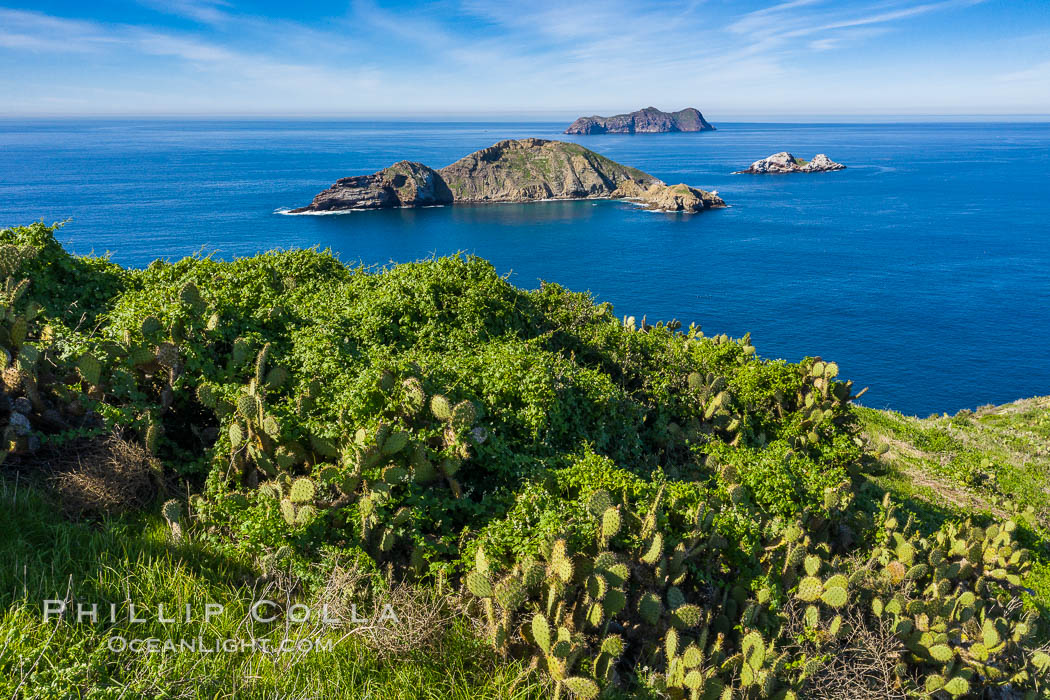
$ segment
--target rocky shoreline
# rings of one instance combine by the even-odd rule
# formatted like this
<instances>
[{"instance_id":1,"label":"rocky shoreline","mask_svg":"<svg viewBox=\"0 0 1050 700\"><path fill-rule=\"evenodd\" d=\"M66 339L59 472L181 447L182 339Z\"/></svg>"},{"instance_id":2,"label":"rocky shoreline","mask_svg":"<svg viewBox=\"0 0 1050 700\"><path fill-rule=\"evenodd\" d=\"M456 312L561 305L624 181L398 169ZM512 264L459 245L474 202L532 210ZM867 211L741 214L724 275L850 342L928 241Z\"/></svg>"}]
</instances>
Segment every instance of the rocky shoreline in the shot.
<instances>
[{"instance_id":1,"label":"rocky shoreline","mask_svg":"<svg viewBox=\"0 0 1050 700\"><path fill-rule=\"evenodd\" d=\"M671 186L644 172L618 163L574 143L528 138L519 140L506 140L470 154L446 167L436 170L419 162L401 161L373 174L342 178L316 196L310 205L291 210L292 214L325 213L357 210L436 206L460 203L524 202L601 198L634 200L653 210L683 212L697 212L726 205L717 194L682 184Z\"/></svg>"}]
</instances>

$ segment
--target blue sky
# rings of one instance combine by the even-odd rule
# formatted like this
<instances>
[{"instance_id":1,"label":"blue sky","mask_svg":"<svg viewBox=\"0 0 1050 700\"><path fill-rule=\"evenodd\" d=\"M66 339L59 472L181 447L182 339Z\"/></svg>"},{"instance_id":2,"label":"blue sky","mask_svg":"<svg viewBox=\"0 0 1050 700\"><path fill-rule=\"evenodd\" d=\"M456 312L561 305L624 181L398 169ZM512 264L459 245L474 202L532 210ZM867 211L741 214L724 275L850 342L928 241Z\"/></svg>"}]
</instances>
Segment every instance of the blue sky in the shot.
<instances>
[{"instance_id":1,"label":"blue sky","mask_svg":"<svg viewBox=\"0 0 1050 700\"><path fill-rule=\"evenodd\" d=\"M668 110L697 105L712 120L837 116L1050 114L1050 0L850 0L601 2L452 0L435 2L238 2L234 0L37 0L0 2L0 114L406 115L519 114L525 116L610 113L654 105Z\"/></svg>"}]
</instances>

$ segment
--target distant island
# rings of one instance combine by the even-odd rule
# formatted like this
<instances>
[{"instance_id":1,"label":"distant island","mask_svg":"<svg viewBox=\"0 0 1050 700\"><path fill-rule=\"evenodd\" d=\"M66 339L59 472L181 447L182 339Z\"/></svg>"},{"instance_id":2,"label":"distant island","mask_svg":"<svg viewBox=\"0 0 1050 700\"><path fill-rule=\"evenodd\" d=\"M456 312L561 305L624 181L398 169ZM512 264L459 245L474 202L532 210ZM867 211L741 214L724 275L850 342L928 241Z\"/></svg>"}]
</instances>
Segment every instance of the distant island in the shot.
<instances>
[{"instance_id":1,"label":"distant island","mask_svg":"<svg viewBox=\"0 0 1050 700\"><path fill-rule=\"evenodd\" d=\"M627 114L621 114L610 117L593 116L577 118L565 131L566 134L583 134L587 135L613 133L628 134L645 133L692 132L716 130L713 126L705 120L700 111L694 108L687 108L677 112L664 112L654 107L649 107Z\"/></svg>"},{"instance_id":2,"label":"distant island","mask_svg":"<svg viewBox=\"0 0 1050 700\"><path fill-rule=\"evenodd\" d=\"M745 170L735 171L735 174L769 174L826 172L831 171L843 170L847 166L833 161L824 154L818 154L810 161L797 158L788 152L780 152L754 162Z\"/></svg>"},{"instance_id":3,"label":"distant island","mask_svg":"<svg viewBox=\"0 0 1050 700\"><path fill-rule=\"evenodd\" d=\"M419 162L401 161L373 174L342 178L315 197L311 204L288 212L295 214L321 213L356 210L436 206L459 203L526 202L569 199L630 199L654 210L693 212L726 205L716 194L682 184L671 186L640 170L622 165L577 144L532 138L506 140L470 154L438 171Z\"/></svg>"}]
</instances>

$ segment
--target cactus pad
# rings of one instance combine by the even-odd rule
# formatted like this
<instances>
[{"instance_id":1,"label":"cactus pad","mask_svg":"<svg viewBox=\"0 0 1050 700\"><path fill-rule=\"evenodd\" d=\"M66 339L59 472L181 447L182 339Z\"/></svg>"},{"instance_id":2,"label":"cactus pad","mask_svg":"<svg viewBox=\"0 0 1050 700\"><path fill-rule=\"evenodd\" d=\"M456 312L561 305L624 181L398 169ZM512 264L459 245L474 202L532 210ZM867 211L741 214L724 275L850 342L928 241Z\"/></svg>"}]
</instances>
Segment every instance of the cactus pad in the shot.
<instances>
[{"instance_id":1,"label":"cactus pad","mask_svg":"<svg viewBox=\"0 0 1050 700\"><path fill-rule=\"evenodd\" d=\"M468 590L475 596L483 598L491 597L493 593L493 589L492 584L488 576L479 571L475 570L468 573L465 578L465 582Z\"/></svg>"},{"instance_id":2,"label":"cactus pad","mask_svg":"<svg viewBox=\"0 0 1050 700\"><path fill-rule=\"evenodd\" d=\"M588 499L587 506L588 511L595 517L601 517L609 508L613 506L613 501L611 496L608 491L599 489L593 492Z\"/></svg>"},{"instance_id":3,"label":"cactus pad","mask_svg":"<svg viewBox=\"0 0 1050 700\"><path fill-rule=\"evenodd\" d=\"M266 374L265 381L266 385L273 389L277 389L285 385L289 380L291 376L289 371L285 367L278 366L273 368Z\"/></svg>"},{"instance_id":4,"label":"cactus pad","mask_svg":"<svg viewBox=\"0 0 1050 700\"><path fill-rule=\"evenodd\" d=\"M663 606L658 596L652 593L647 593L639 600L638 607L638 611L643 620L650 625L656 625L663 611Z\"/></svg>"},{"instance_id":5,"label":"cactus pad","mask_svg":"<svg viewBox=\"0 0 1050 700\"><path fill-rule=\"evenodd\" d=\"M422 384L419 379L412 377L408 377L402 382L402 386L405 393L405 408L412 414L416 414L424 405L426 396Z\"/></svg>"},{"instance_id":6,"label":"cactus pad","mask_svg":"<svg viewBox=\"0 0 1050 700\"><path fill-rule=\"evenodd\" d=\"M624 643L621 637L615 635L611 635L604 638L601 645L601 652L608 654L615 659L620 657L624 650ZM1050 664L1050 659L1048 659L1048 664Z\"/></svg>"},{"instance_id":7,"label":"cactus pad","mask_svg":"<svg viewBox=\"0 0 1050 700\"><path fill-rule=\"evenodd\" d=\"M803 601L810 602L817 600L823 592L823 583L817 578L813 576L807 576L799 582L797 597Z\"/></svg>"},{"instance_id":8,"label":"cactus pad","mask_svg":"<svg viewBox=\"0 0 1050 700\"><path fill-rule=\"evenodd\" d=\"M498 583L494 590L494 596L499 603L504 609L512 611L520 607L524 602L526 597L524 587L519 579L516 576L510 575Z\"/></svg>"},{"instance_id":9,"label":"cactus pad","mask_svg":"<svg viewBox=\"0 0 1050 700\"><path fill-rule=\"evenodd\" d=\"M626 607L627 603L626 596L620 589L612 588L606 594L603 600L603 607L607 615L611 617L616 615Z\"/></svg>"},{"instance_id":10,"label":"cactus pad","mask_svg":"<svg viewBox=\"0 0 1050 700\"><path fill-rule=\"evenodd\" d=\"M766 651L764 643L761 636L758 632L752 631L745 635L741 642L741 649L746 662L753 668L760 668L764 663Z\"/></svg>"},{"instance_id":11,"label":"cactus pad","mask_svg":"<svg viewBox=\"0 0 1050 700\"><path fill-rule=\"evenodd\" d=\"M313 519L317 512L314 506L308 504L298 508L296 515L296 524L301 525L308 523Z\"/></svg>"},{"instance_id":12,"label":"cactus pad","mask_svg":"<svg viewBox=\"0 0 1050 700\"><path fill-rule=\"evenodd\" d=\"M471 427L475 422L477 415L476 409L473 403L467 400L464 400L456 405L452 410L450 421L453 428L457 431L462 431Z\"/></svg>"},{"instance_id":13,"label":"cactus pad","mask_svg":"<svg viewBox=\"0 0 1050 700\"><path fill-rule=\"evenodd\" d=\"M537 613L532 617L531 630L533 638L538 646L542 649L545 654L549 654L551 645L550 631L550 627L545 617Z\"/></svg>"},{"instance_id":14,"label":"cactus pad","mask_svg":"<svg viewBox=\"0 0 1050 700\"><path fill-rule=\"evenodd\" d=\"M686 604L674 609L671 615L671 622L676 628L685 629L695 627L700 624L702 617L702 610L699 606L691 604Z\"/></svg>"},{"instance_id":15,"label":"cactus pad","mask_svg":"<svg viewBox=\"0 0 1050 700\"><path fill-rule=\"evenodd\" d=\"M969 682L964 678L960 676L955 676L946 683L941 690L943 690L953 697L956 697L968 694L970 690Z\"/></svg>"},{"instance_id":16,"label":"cactus pad","mask_svg":"<svg viewBox=\"0 0 1050 700\"><path fill-rule=\"evenodd\" d=\"M824 591L820 597L822 601L831 607L835 608L839 608L845 605L848 599L847 590L841 587L831 587Z\"/></svg>"},{"instance_id":17,"label":"cactus pad","mask_svg":"<svg viewBox=\"0 0 1050 700\"><path fill-rule=\"evenodd\" d=\"M432 413L438 420L448 422L452 417L452 408L447 398L438 394L431 397L430 408Z\"/></svg>"},{"instance_id":18,"label":"cactus pad","mask_svg":"<svg viewBox=\"0 0 1050 700\"><path fill-rule=\"evenodd\" d=\"M679 646L679 637L677 631L673 628L668 630L665 639L664 650L668 660L674 659L677 655Z\"/></svg>"},{"instance_id":19,"label":"cactus pad","mask_svg":"<svg viewBox=\"0 0 1050 700\"><path fill-rule=\"evenodd\" d=\"M409 435L406 431L400 430L395 430L387 437L382 446L382 454L390 456L399 452L407 446L409 441Z\"/></svg>"},{"instance_id":20,"label":"cactus pad","mask_svg":"<svg viewBox=\"0 0 1050 700\"><path fill-rule=\"evenodd\" d=\"M808 605L804 613L804 620L806 627L811 628L811 629L817 627L820 617L818 608L814 605Z\"/></svg>"},{"instance_id":21,"label":"cactus pad","mask_svg":"<svg viewBox=\"0 0 1050 700\"><path fill-rule=\"evenodd\" d=\"M946 663L952 659L955 654L947 644L938 644L930 647L928 650L930 657L941 663Z\"/></svg>"},{"instance_id":22,"label":"cactus pad","mask_svg":"<svg viewBox=\"0 0 1050 700\"><path fill-rule=\"evenodd\" d=\"M235 449L239 448L243 441L244 435L240 424L233 422L229 427L229 435L231 446Z\"/></svg>"},{"instance_id":23,"label":"cactus pad","mask_svg":"<svg viewBox=\"0 0 1050 700\"><path fill-rule=\"evenodd\" d=\"M804 568L808 576L815 577L820 570L822 565L820 558L815 555L807 555L804 559Z\"/></svg>"},{"instance_id":24,"label":"cactus pad","mask_svg":"<svg viewBox=\"0 0 1050 700\"><path fill-rule=\"evenodd\" d=\"M651 566L656 564L659 560L663 553L663 538L661 533L657 532L653 536L647 549L640 558L642 562Z\"/></svg>"},{"instance_id":25,"label":"cactus pad","mask_svg":"<svg viewBox=\"0 0 1050 700\"><path fill-rule=\"evenodd\" d=\"M587 619L590 625L596 628L601 627L603 623L605 614L604 608L601 603L594 603L588 608Z\"/></svg>"},{"instance_id":26,"label":"cactus pad","mask_svg":"<svg viewBox=\"0 0 1050 700\"><path fill-rule=\"evenodd\" d=\"M599 601L603 599L608 591L608 584L606 578L600 574L596 573L588 577L587 582L587 592L589 597L593 600Z\"/></svg>"},{"instance_id":27,"label":"cactus pad","mask_svg":"<svg viewBox=\"0 0 1050 700\"><path fill-rule=\"evenodd\" d=\"M598 686L593 680L583 677L570 677L562 681L566 688L576 697L585 700L593 700L598 697L600 690Z\"/></svg>"},{"instance_id":28,"label":"cactus pad","mask_svg":"<svg viewBox=\"0 0 1050 700\"><path fill-rule=\"evenodd\" d=\"M182 506L178 501L173 499L165 502L162 507L162 514L166 521L177 523L181 521L182 515Z\"/></svg>"},{"instance_id":29,"label":"cactus pad","mask_svg":"<svg viewBox=\"0 0 1050 700\"><path fill-rule=\"evenodd\" d=\"M616 507L610 507L603 512L601 526L601 534L603 539L608 540L615 536L619 531L622 523L619 509Z\"/></svg>"},{"instance_id":30,"label":"cactus pad","mask_svg":"<svg viewBox=\"0 0 1050 700\"><path fill-rule=\"evenodd\" d=\"M93 355L88 353L81 356L77 364L78 369L81 375L89 385L96 386L101 383L101 377L102 367L101 362Z\"/></svg>"},{"instance_id":31,"label":"cactus pad","mask_svg":"<svg viewBox=\"0 0 1050 700\"><path fill-rule=\"evenodd\" d=\"M145 433L145 445L148 451L153 454L156 454L161 430L160 426L156 423L151 421L148 426Z\"/></svg>"},{"instance_id":32,"label":"cactus pad","mask_svg":"<svg viewBox=\"0 0 1050 700\"><path fill-rule=\"evenodd\" d=\"M292 484L289 495L290 499L293 503L305 503L313 500L315 493L315 485L310 479L303 477L295 480Z\"/></svg>"},{"instance_id":33,"label":"cactus pad","mask_svg":"<svg viewBox=\"0 0 1050 700\"><path fill-rule=\"evenodd\" d=\"M286 498L281 500L280 505L280 509L282 516L289 525L295 524L296 520L296 512L295 507L291 500Z\"/></svg>"},{"instance_id":34,"label":"cactus pad","mask_svg":"<svg viewBox=\"0 0 1050 700\"><path fill-rule=\"evenodd\" d=\"M686 668L695 668L702 665L704 660L704 656L702 651L695 643L688 646L683 653L683 663Z\"/></svg>"}]
</instances>

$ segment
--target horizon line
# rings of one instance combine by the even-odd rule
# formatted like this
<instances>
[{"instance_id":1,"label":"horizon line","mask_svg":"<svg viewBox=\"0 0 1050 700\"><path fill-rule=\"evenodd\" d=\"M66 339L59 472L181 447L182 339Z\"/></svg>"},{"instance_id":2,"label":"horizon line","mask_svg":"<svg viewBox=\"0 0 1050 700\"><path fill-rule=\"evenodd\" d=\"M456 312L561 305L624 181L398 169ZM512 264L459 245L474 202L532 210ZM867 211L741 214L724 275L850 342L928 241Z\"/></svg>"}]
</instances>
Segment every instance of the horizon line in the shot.
<instances>
[{"instance_id":1,"label":"horizon line","mask_svg":"<svg viewBox=\"0 0 1050 700\"><path fill-rule=\"evenodd\" d=\"M76 113L52 112L0 113L0 120L89 119L235 119L251 120L270 119L304 120L319 119L336 119L352 121L382 120L479 122L509 120L536 122L554 122L579 116L581 112L569 110L476 110L469 112L435 110L430 111L282 112L92 112ZM730 112L722 119L705 116L710 123L811 123L816 122L837 123L836 119L854 123L883 123L894 120L973 121L994 121L998 120L1043 122L1050 121L1050 113L1033 112L1005 113L938 112L864 113L787 113L755 114Z\"/></svg>"}]
</instances>

